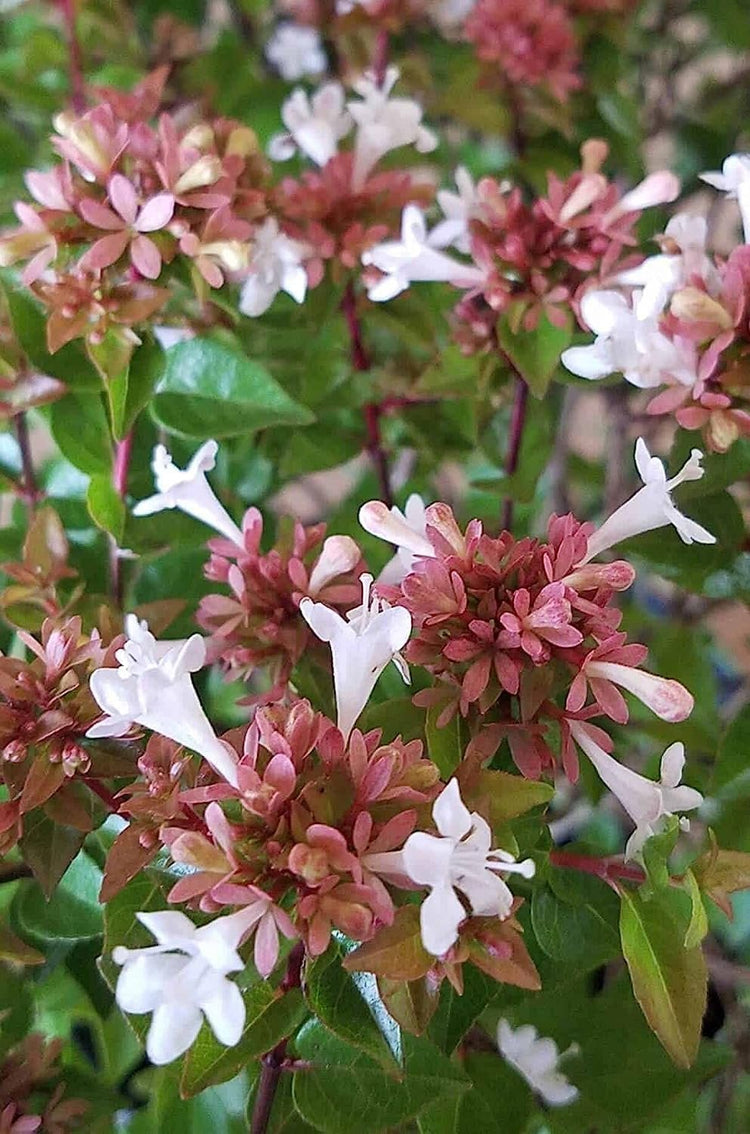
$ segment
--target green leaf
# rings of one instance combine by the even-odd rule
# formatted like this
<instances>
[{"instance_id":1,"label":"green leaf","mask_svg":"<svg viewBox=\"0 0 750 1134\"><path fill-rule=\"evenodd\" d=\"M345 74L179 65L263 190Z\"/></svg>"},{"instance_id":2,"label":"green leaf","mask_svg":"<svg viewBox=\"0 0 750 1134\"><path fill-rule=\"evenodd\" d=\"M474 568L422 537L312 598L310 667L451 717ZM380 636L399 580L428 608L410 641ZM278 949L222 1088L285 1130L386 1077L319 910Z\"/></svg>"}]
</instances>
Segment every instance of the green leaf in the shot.
<instances>
[{"instance_id":1,"label":"green leaf","mask_svg":"<svg viewBox=\"0 0 750 1134\"><path fill-rule=\"evenodd\" d=\"M438 727L437 720L442 710L440 706L431 706L428 710L426 716L425 732L429 757L435 763L443 779L448 780L459 765L463 755L465 744L462 734L462 719L457 712L444 727Z\"/></svg>"},{"instance_id":2,"label":"green leaf","mask_svg":"<svg viewBox=\"0 0 750 1134\"><path fill-rule=\"evenodd\" d=\"M692 871L688 869L685 873L683 879L683 884L691 902L691 917L685 935L684 942L685 948L691 948L699 946L708 933L709 927L706 911L701 892L696 878Z\"/></svg>"},{"instance_id":3,"label":"green leaf","mask_svg":"<svg viewBox=\"0 0 750 1134\"><path fill-rule=\"evenodd\" d=\"M529 332L520 326L522 312L512 311L499 320L497 326L498 338L502 348L535 397L543 398L559 364L560 356L572 340L569 326L559 328L550 323L546 314L542 314L536 327Z\"/></svg>"},{"instance_id":4,"label":"green leaf","mask_svg":"<svg viewBox=\"0 0 750 1134\"><path fill-rule=\"evenodd\" d=\"M229 1048L218 1042L206 1022L186 1055L180 1083L181 1097L191 1097L208 1087L231 1080L248 1063L271 1049L297 1029L307 1014L300 989L291 989L286 994L259 979L243 991L247 1014L244 1030L237 1045Z\"/></svg>"},{"instance_id":5,"label":"green leaf","mask_svg":"<svg viewBox=\"0 0 750 1134\"><path fill-rule=\"evenodd\" d=\"M378 1062L389 1066L393 1061L391 1050L370 1009L350 974L342 968L342 950L334 942L326 953L307 964L305 970L305 982L306 996L311 1009L326 1027L341 1039L364 1051Z\"/></svg>"},{"instance_id":6,"label":"green leaf","mask_svg":"<svg viewBox=\"0 0 750 1134\"><path fill-rule=\"evenodd\" d=\"M429 1029L429 1038L447 1054L451 1054L474 1022L500 992L501 988L498 982L471 965L465 965L463 969L464 987L463 993L459 996L448 981L444 981L440 991L440 1003Z\"/></svg>"},{"instance_id":7,"label":"green leaf","mask_svg":"<svg viewBox=\"0 0 750 1134\"><path fill-rule=\"evenodd\" d=\"M126 510L124 502L114 487L110 476L103 474L92 476L87 491L87 506L90 516L98 527L112 535L117 542L121 542L126 516Z\"/></svg>"},{"instance_id":8,"label":"green leaf","mask_svg":"<svg viewBox=\"0 0 750 1134\"><path fill-rule=\"evenodd\" d=\"M729 724L720 739L712 780L712 788L716 790L727 785L734 779L750 769L750 704L746 704Z\"/></svg>"},{"instance_id":9,"label":"green leaf","mask_svg":"<svg viewBox=\"0 0 750 1134\"><path fill-rule=\"evenodd\" d=\"M75 394L71 393L53 405L50 412L50 422L53 438L66 459L77 468L91 476L109 473L112 466L112 453L109 427L100 394Z\"/></svg>"},{"instance_id":10,"label":"green leaf","mask_svg":"<svg viewBox=\"0 0 750 1134\"><path fill-rule=\"evenodd\" d=\"M109 383L108 392L114 437L121 440L129 433L136 419L151 400L155 388L164 373L166 361L165 353L161 347L154 339L145 338L142 344L132 356L129 367Z\"/></svg>"},{"instance_id":11,"label":"green leaf","mask_svg":"<svg viewBox=\"0 0 750 1134\"><path fill-rule=\"evenodd\" d=\"M308 425L315 419L309 410L292 400L261 364L214 340L197 338L171 347L166 356L166 368L154 400L154 413L158 422L172 432L203 439L208 436L220 438L242 435L277 425Z\"/></svg>"},{"instance_id":12,"label":"green leaf","mask_svg":"<svg viewBox=\"0 0 750 1134\"><path fill-rule=\"evenodd\" d=\"M498 770L482 769L475 775L471 775L465 786L464 798L468 805L486 812L493 828L499 827L513 819L523 815L534 807L548 803L554 794L554 787L542 781L528 780L521 776Z\"/></svg>"},{"instance_id":13,"label":"green leaf","mask_svg":"<svg viewBox=\"0 0 750 1134\"><path fill-rule=\"evenodd\" d=\"M648 1022L675 1064L684 1068L690 1067L697 1053L706 998L707 972L702 952L699 947L686 948L684 944L689 918L685 909L685 895L666 889L646 902L638 893L623 892L620 925L623 951L630 973L634 992Z\"/></svg>"},{"instance_id":14,"label":"green leaf","mask_svg":"<svg viewBox=\"0 0 750 1134\"><path fill-rule=\"evenodd\" d=\"M297 1037L296 1045L299 1055L313 1066L295 1075L293 1089L295 1104L303 1118L325 1134L371 1134L401 1125L417 1115L424 1107L440 1098L448 1104L468 1087L468 1081L462 1071L429 1042L403 1034L404 1070L389 1073L362 1052L342 1042L316 1022L310 1022Z\"/></svg>"},{"instance_id":15,"label":"green leaf","mask_svg":"<svg viewBox=\"0 0 750 1134\"><path fill-rule=\"evenodd\" d=\"M70 942L94 938L103 932L102 909L97 900L103 874L88 855L81 852L67 869L51 899L46 901L40 887L32 882L25 883L18 895L14 906L18 927L23 934L36 944L65 941Z\"/></svg>"},{"instance_id":16,"label":"green leaf","mask_svg":"<svg viewBox=\"0 0 750 1134\"><path fill-rule=\"evenodd\" d=\"M616 957L620 951L618 932L618 903L616 895L605 883L595 877L571 871L558 871L552 868L549 881L557 885L539 886L533 893L531 907L532 926L538 942L544 952L554 960L588 970ZM557 874L566 875L564 882L560 883Z\"/></svg>"},{"instance_id":17,"label":"green leaf","mask_svg":"<svg viewBox=\"0 0 750 1134\"><path fill-rule=\"evenodd\" d=\"M85 838L85 833L75 828L53 822L40 808L25 817L24 824L24 832L19 844L24 860L29 866L47 898L51 897L62 876L80 849Z\"/></svg>"}]
</instances>

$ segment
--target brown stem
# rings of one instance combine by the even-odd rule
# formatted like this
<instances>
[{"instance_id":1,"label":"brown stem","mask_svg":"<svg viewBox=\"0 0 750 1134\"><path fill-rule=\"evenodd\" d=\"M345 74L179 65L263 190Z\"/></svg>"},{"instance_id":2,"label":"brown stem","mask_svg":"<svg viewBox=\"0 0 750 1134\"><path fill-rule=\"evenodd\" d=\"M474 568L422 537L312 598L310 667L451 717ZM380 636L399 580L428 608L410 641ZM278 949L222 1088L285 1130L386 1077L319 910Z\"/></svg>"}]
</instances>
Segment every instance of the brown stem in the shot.
<instances>
[{"instance_id":1,"label":"brown stem","mask_svg":"<svg viewBox=\"0 0 750 1134\"><path fill-rule=\"evenodd\" d=\"M287 1065L286 1054L288 1039L285 1038L262 1057L260 1074L251 1119L250 1134L266 1134L272 1111L279 1080L282 1072ZM305 954L303 944L299 941L289 953L286 973L279 988L284 992L301 985L301 972Z\"/></svg>"},{"instance_id":2,"label":"brown stem","mask_svg":"<svg viewBox=\"0 0 750 1134\"><path fill-rule=\"evenodd\" d=\"M69 70L71 101L74 111L78 114L82 114L86 109L85 88L81 52L76 27L76 15L75 0L60 0L67 32L68 44Z\"/></svg>"},{"instance_id":3,"label":"brown stem","mask_svg":"<svg viewBox=\"0 0 750 1134\"><path fill-rule=\"evenodd\" d=\"M550 862L554 865L565 868L576 870L596 876L608 882L618 879L642 883L645 879L645 872L639 867L631 867L618 860L613 860L558 850L551 850L550 855Z\"/></svg>"},{"instance_id":4,"label":"brown stem","mask_svg":"<svg viewBox=\"0 0 750 1134\"><path fill-rule=\"evenodd\" d=\"M526 417L528 398L528 386L522 377L516 373L516 385L510 423L508 446L505 463L505 471L508 476L512 476L517 469L521 443ZM506 497L503 502L502 525L503 529L509 531L513 522L514 502L512 497Z\"/></svg>"},{"instance_id":5,"label":"brown stem","mask_svg":"<svg viewBox=\"0 0 750 1134\"><path fill-rule=\"evenodd\" d=\"M94 794L96 794L109 810L112 814L117 814L119 810L119 805L114 795L96 779L86 777L85 781L87 785Z\"/></svg>"},{"instance_id":6,"label":"brown stem","mask_svg":"<svg viewBox=\"0 0 750 1134\"><path fill-rule=\"evenodd\" d=\"M387 459L381 436L380 422L384 409L382 404L368 402L363 409L366 434L366 447L374 466L379 482L381 499L390 508L393 502ZM361 327L357 313L353 282L349 280L341 300L341 309L346 321L349 333L351 362L354 369L362 372L370 369L371 361L363 340Z\"/></svg>"},{"instance_id":7,"label":"brown stem","mask_svg":"<svg viewBox=\"0 0 750 1134\"><path fill-rule=\"evenodd\" d=\"M29 866L25 863L21 862L8 865L0 869L0 885L12 882L32 876L32 872Z\"/></svg>"},{"instance_id":8,"label":"brown stem","mask_svg":"<svg viewBox=\"0 0 750 1134\"><path fill-rule=\"evenodd\" d=\"M15 430L20 452L22 469L22 478L21 495L31 511L41 496L37 485L30 443L30 439L27 420L24 412L20 412L14 416Z\"/></svg>"}]
</instances>

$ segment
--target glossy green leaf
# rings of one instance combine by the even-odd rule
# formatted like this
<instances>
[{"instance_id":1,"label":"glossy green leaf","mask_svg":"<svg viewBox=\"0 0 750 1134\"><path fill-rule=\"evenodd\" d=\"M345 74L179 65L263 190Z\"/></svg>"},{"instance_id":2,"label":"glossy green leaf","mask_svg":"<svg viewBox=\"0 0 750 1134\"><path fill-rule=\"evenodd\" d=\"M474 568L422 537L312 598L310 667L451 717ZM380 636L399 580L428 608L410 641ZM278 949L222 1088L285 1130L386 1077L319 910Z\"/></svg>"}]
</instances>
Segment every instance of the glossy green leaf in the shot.
<instances>
[{"instance_id":1,"label":"glossy green leaf","mask_svg":"<svg viewBox=\"0 0 750 1134\"><path fill-rule=\"evenodd\" d=\"M99 869L88 855L81 851L68 868L51 899L46 900L39 885L33 882L27 883L20 892L14 909L19 929L29 940L38 945L53 942L82 940L98 936L103 932L102 909L97 901L102 875Z\"/></svg>"},{"instance_id":2,"label":"glossy green leaf","mask_svg":"<svg viewBox=\"0 0 750 1134\"><path fill-rule=\"evenodd\" d=\"M681 1067L689 1068L696 1056L706 998L707 974L705 960L699 947L686 948L684 943L690 916L686 910L685 895L665 889L646 902L638 893L623 893L620 925L623 951L630 972L634 993L650 1025L675 1063Z\"/></svg>"},{"instance_id":3,"label":"glossy green leaf","mask_svg":"<svg viewBox=\"0 0 750 1134\"><path fill-rule=\"evenodd\" d=\"M515 369L525 381L536 398L543 398L560 362L560 355L570 343L571 335L569 327L559 328L550 323L545 313L540 315L537 326L531 330L525 330L520 324L522 312L516 312L505 316L498 321L497 330L500 345Z\"/></svg>"},{"instance_id":4,"label":"glossy green leaf","mask_svg":"<svg viewBox=\"0 0 750 1134\"><path fill-rule=\"evenodd\" d=\"M220 438L242 435L276 425L295 426L311 424L314 415L292 399L261 364L215 340L198 338L173 346L167 354L165 372L157 388L153 404L155 416L161 425L173 432L203 439L210 436Z\"/></svg>"},{"instance_id":5,"label":"glossy green leaf","mask_svg":"<svg viewBox=\"0 0 750 1134\"><path fill-rule=\"evenodd\" d=\"M100 394L71 394L52 405L50 413L50 421L53 438L66 459L77 468L91 476L107 474L112 468L112 452L109 426Z\"/></svg>"},{"instance_id":6,"label":"glossy green leaf","mask_svg":"<svg viewBox=\"0 0 750 1134\"><path fill-rule=\"evenodd\" d=\"M305 966L305 995L312 1011L330 1031L346 1042L364 1051L378 1062L388 1065L393 1064L393 1055L374 1016L350 973L342 969L342 950L334 942L325 953Z\"/></svg>"},{"instance_id":7,"label":"glossy green leaf","mask_svg":"<svg viewBox=\"0 0 750 1134\"><path fill-rule=\"evenodd\" d=\"M87 505L89 513L96 525L113 536L116 542L121 542L126 516L125 503L115 489L110 477L105 474L101 474L91 477L87 493Z\"/></svg>"}]
</instances>

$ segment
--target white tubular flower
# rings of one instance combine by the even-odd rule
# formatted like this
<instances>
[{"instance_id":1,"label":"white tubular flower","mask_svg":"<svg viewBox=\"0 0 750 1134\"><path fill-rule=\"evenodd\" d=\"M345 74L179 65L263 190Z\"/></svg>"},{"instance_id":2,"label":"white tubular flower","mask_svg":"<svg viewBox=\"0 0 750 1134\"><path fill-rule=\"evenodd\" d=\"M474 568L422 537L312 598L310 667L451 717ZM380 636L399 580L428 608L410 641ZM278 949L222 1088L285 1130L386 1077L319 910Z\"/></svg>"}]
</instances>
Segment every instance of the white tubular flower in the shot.
<instances>
[{"instance_id":1,"label":"white tubular flower","mask_svg":"<svg viewBox=\"0 0 750 1134\"><path fill-rule=\"evenodd\" d=\"M431 889L420 910L421 937L426 950L436 956L443 956L457 940L459 924L469 916L456 891L464 895L474 915L507 918L512 910L513 896L509 888L496 872L517 873L528 879L534 875L535 865L532 860L516 861L513 856L502 850L491 850L491 829L478 813L470 813L462 801L457 780L452 779L433 803L432 815L440 837L417 831L409 836L401 853L405 873L417 884Z\"/></svg>"},{"instance_id":2,"label":"white tubular flower","mask_svg":"<svg viewBox=\"0 0 750 1134\"><path fill-rule=\"evenodd\" d=\"M694 699L687 689L676 680L664 678L633 666L596 659L585 663L584 671L588 679L607 681L630 692L661 719L673 723L684 721L691 713L694 706Z\"/></svg>"},{"instance_id":3,"label":"white tubular flower","mask_svg":"<svg viewBox=\"0 0 750 1134\"><path fill-rule=\"evenodd\" d=\"M406 683L410 682L408 670L399 653L411 634L411 616L407 610L397 606L391 607L382 600L370 595L373 577L363 573L361 580L363 595L362 605L349 613L346 620L330 608L307 597L300 602L300 612L318 638L330 644L332 657L339 729L347 740L357 719L364 708L381 673L392 660Z\"/></svg>"},{"instance_id":4,"label":"white tubular flower","mask_svg":"<svg viewBox=\"0 0 750 1134\"><path fill-rule=\"evenodd\" d=\"M359 522L367 532L396 546L397 552L379 574L378 583L397 586L411 571L415 558L419 556L434 558L434 551L426 535L426 522L425 505L421 497L415 493L408 498L403 512L396 506L389 508L380 501L371 501L360 507Z\"/></svg>"},{"instance_id":5,"label":"white tubular flower","mask_svg":"<svg viewBox=\"0 0 750 1134\"><path fill-rule=\"evenodd\" d=\"M623 215L674 201L679 195L681 187L679 179L670 171L662 170L650 174L618 201L601 220L603 225L610 224Z\"/></svg>"},{"instance_id":6,"label":"white tubular flower","mask_svg":"<svg viewBox=\"0 0 750 1134\"><path fill-rule=\"evenodd\" d=\"M307 275L302 263L302 256L305 250L303 245L280 232L277 220L269 216L255 233L249 264L249 270L242 287L239 304L240 311L250 317L258 317L268 310L279 291L284 291L300 305L304 300L307 288Z\"/></svg>"},{"instance_id":7,"label":"white tubular flower","mask_svg":"<svg viewBox=\"0 0 750 1134\"><path fill-rule=\"evenodd\" d=\"M455 181L458 193L445 190L437 191L437 200L445 218L435 226L428 237L430 246L436 248L446 248L452 246L464 254L470 254L469 222L478 212L478 200L475 183L465 167L457 167L455 174Z\"/></svg>"},{"instance_id":8,"label":"white tubular flower","mask_svg":"<svg viewBox=\"0 0 750 1134\"><path fill-rule=\"evenodd\" d=\"M140 949L114 948L112 956L116 964L123 966L116 985L116 1000L122 1010L129 1013L153 1013L146 1044L147 1053L153 1064L167 1064L182 1055L196 1040L204 1015L218 1041L227 1046L237 1045L244 1027L246 1010L239 988L226 975L242 970L245 964L236 951L249 925L245 911L218 918L198 929L181 911L139 912L136 916L156 939L157 945Z\"/></svg>"},{"instance_id":9,"label":"white tubular flower","mask_svg":"<svg viewBox=\"0 0 750 1134\"><path fill-rule=\"evenodd\" d=\"M406 145L414 145L419 153L428 153L436 148L437 137L422 124L422 108L415 100L404 98L391 98L390 93L399 76L398 68L392 66L387 69L384 82L380 86L372 73L368 73L353 86L362 101L350 101L346 105L357 126L354 153L353 188L359 190L372 169L382 157L393 150Z\"/></svg>"},{"instance_id":10,"label":"white tubular flower","mask_svg":"<svg viewBox=\"0 0 750 1134\"><path fill-rule=\"evenodd\" d=\"M333 580L350 571L357 565L361 557L361 552L354 540L347 536L332 536L325 539L320 555L311 572L308 583L308 592L310 596L315 597Z\"/></svg>"},{"instance_id":11,"label":"white tubular flower","mask_svg":"<svg viewBox=\"0 0 750 1134\"><path fill-rule=\"evenodd\" d=\"M276 161L288 160L298 150L319 166L324 166L338 151L338 143L350 130L352 121L344 106L344 90L338 82L325 83L310 99L303 89L297 88L282 105L281 116L288 133L276 135L270 140L268 147L269 156Z\"/></svg>"},{"instance_id":12,"label":"white tubular flower","mask_svg":"<svg viewBox=\"0 0 750 1134\"><path fill-rule=\"evenodd\" d=\"M693 449L690 458L676 476L667 480L664 464L660 459L651 456L643 438L638 438L635 448L635 462L644 486L609 517L589 538L585 563L616 544L639 534L672 524L684 543L714 544L716 538L698 523L683 515L674 504L671 497L672 490L684 482L701 479L705 472L700 464L703 455L700 450Z\"/></svg>"},{"instance_id":13,"label":"white tubular flower","mask_svg":"<svg viewBox=\"0 0 750 1134\"><path fill-rule=\"evenodd\" d=\"M619 273L613 278L616 284L641 288L636 310L637 317L642 320L659 317L674 292L687 285L696 274L706 282L710 294L715 294L721 285L718 274L706 253L707 223L704 217L678 214L670 219L660 240L665 252L648 258L636 267Z\"/></svg>"},{"instance_id":14,"label":"white tubular flower","mask_svg":"<svg viewBox=\"0 0 750 1134\"><path fill-rule=\"evenodd\" d=\"M307 75L316 76L322 74L327 69L327 60L318 30L313 27L300 25L290 22L282 22L276 28L266 45L265 54L268 60L284 80L292 82L300 80Z\"/></svg>"},{"instance_id":15,"label":"white tubular flower","mask_svg":"<svg viewBox=\"0 0 750 1134\"><path fill-rule=\"evenodd\" d=\"M149 631L146 622L141 622L133 615L127 615L125 625L128 640L116 655L120 667L96 669L90 679L90 691L107 718L89 728L86 735L92 738L124 735L133 724L152 730L201 755L229 783L236 787L236 758L229 747L218 739L201 706L190 676L204 666L206 657L205 641L197 634L186 640L159 643Z\"/></svg>"},{"instance_id":16,"label":"white tubular flower","mask_svg":"<svg viewBox=\"0 0 750 1134\"><path fill-rule=\"evenodd\" d=\"M171 455L163 444L155 446L152 459L152 467L158 493L137 503L133 509L134 516L147 516L164 510L177 508L217 531L226 538L240 547L244 547L244 539L241 530L234 522L216 497L206 478L206 473L214 468L218 449L217 441L209 440L203 444L191 459L187 469L181 470L175 466Z\"/></svg>"},{"instance_id":17,"label":"white tubular flower","mask_svg":"<svg viewBox=\"0 0 750 1134\"><path fill-rule=\"evenodd\" d=\"M628 382L641 389L655 388L671 378L682 385L692 386L697 379L695 348L690 343L664 335L659 329L656 315L646 316L642 311L640 293L633 293L633 305L619 292L606 290L588 292L581 301L581 313L584 320L597 337L589 346L576 346L566 349L561 356L562 364L575 375L592 380L598 380L619 371Z\"/></svg>"},{"instance_id":18,"label":"white tubular flower","mask_svg":"<svg viewBox=\"0 0 750 1134\"><path fill-rule=\"evenodd\" d=\"M497 1043L501 1055L525 1080L547 1106L564 1106L576 1101L579 1091L558 1068L561 1060L580 1051L574 1043L562 1055L552 1038L539 1036L535 1027L526 1024L514 1030L504 1018L498 1024Z\"/></svg>"},{"instance_id":19,"label":"white tubular flower","mask_svg":"<svg viewBox=\"0 0 750 1134\"><path fill-rule=\"evenodd\" d=\"M481 284L486 275L474 265L463 264L442 251L430 246L424 214L418 206L411 204L405 207L402 217L401 236L400 241L388 241L374 246L362 255L362 262L367 266L374 266L386 275L368 287L368 296L372 301L379 302L390 300L408 288L410 283L431 281L448 282L459 288L468 288Z\"/></svg>"},{"instance_id":20,"label":"white tubular flower","mask_svg":"<svg viewBox=\"0 0 750 1134\"><path fill-rule=\"evenodd\" d=\"M625 857L630 859L639 855L646 840L661 830L668 819L678 812L695 810L704 801L701 792L680 783L685 761L684 745L678 742L671 745L664 751L661 761L661 779L657 783L622 765L597 744L584 723L570 721L571 736L592 762L600 778L618 800L637 827L626 844ZM689 829L689 821L684 817L680 819L681 829Z\"/></svg>"},{"instance_id":21,"label":"white tubular flower","mask_svg":"<svg viewBox=\"0 0 750 1134\"><path fill-rule=\"evenodd\" d=\"M743 226L744 239L746 243L750 243L750 153L732 154L724 160L721 171L714 171L706 172L700 175L702 180L717 189L726 193L728 198L738 200Z\"/></svg>"}]
</instances>

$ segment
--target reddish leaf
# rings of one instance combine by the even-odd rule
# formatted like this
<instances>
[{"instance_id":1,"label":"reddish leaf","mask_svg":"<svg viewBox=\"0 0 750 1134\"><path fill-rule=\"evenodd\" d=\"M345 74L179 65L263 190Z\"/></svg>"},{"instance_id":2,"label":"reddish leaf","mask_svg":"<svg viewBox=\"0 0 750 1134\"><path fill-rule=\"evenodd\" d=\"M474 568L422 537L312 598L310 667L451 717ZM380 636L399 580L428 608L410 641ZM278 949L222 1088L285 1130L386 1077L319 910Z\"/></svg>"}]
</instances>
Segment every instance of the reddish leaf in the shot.
<instances>
[{"instance_id":1,"label":"reddish leaf","mask_svg":"<svg viewBox=\"0 0 750 1134\"><path fill-rule=\"evenodd\" d=\"M416 980L424 976L434 964L434 959L424 948L420 935L418 907L409 905L399 909L392 925L382 927L372 939L366 942L343 960L343 967L349 971L366 971L395 980Z\"/></svg>"}]
</instances>

